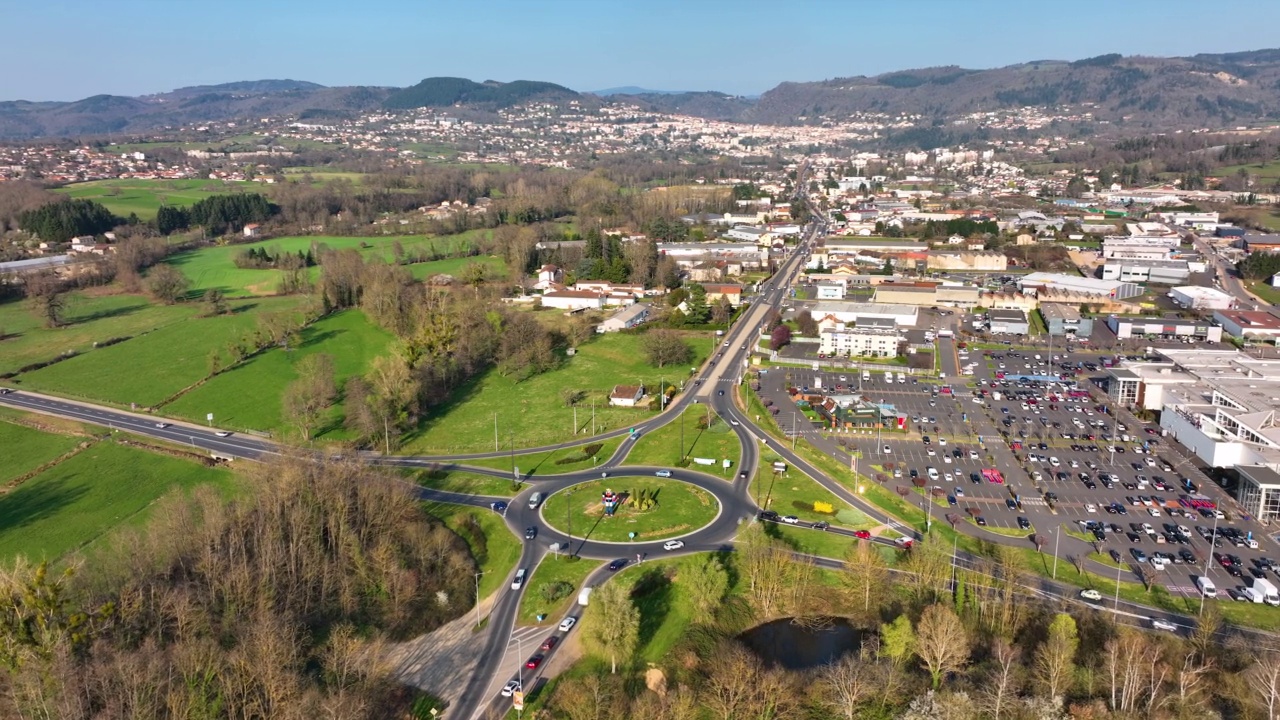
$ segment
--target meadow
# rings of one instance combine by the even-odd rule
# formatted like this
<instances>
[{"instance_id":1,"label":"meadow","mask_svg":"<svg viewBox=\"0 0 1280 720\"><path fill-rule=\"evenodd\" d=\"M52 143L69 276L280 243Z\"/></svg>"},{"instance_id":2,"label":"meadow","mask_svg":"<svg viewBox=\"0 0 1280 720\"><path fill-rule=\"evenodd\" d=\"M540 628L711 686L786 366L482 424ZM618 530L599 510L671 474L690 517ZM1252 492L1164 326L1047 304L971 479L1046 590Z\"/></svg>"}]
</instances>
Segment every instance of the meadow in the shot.
<instances>
[{"instance_id":1,"label":"meadow","mask_svg":"<svg viewBox=\"0 0 1280 720\"><path fill-rule=\"evenodd\" d=\"M135 212L141 220L154 219L160 206L165 205L181 207L188 207L209 196L245 190L256 186L252 183L202 179L151 180L142 179L120 179L76 183L56 190L73 198L89 199L100 203L119 216L126 217Z\"/></svg>"},{"instance_id":2,"label":"meadow","mask_svg":"<svg viewBox=\"0 0 1280 720\"><path fill-rule=\"evenodd\" d=\"M547 554L526 582L519 605L517 622L522 625L534 625L555 626L568 614L571 607L575 606L581 585L591 573L601 565L601 561L580 558L571 560L567 555ZM545 589L561 582L574 589L559 588L566 594L554 599L549 599ZM539 614L546 615L540 623L536 618Z\"/></svg>"},{"instance_id":3,"label":"meadow","mask_svg":"<svg viewBox=\"0 0 1280 720\"><path fill-rule=\"evenodd\" d=\"M371 324L360 310L349 310L325 317L302 331L302 342L294 349L275 348L249 359L245 363L218 375L164 407L162 413L202 423L211 411L214 415L214 423L222 427L274 432L282 427L281 398L283 388L298 377L294 366L301 358L318 352L332 355L338 387L350 376L366 372L373 358L387 353L392 340L392 335ZM341 437L341 408L335 405L319 434L334 433L329 437Z\"/></svg>"},{"instance_id":4,"label":"meadow","mask_svg":"<svg viewBox=\"0 0 1280 720\"><path fill-rule=\"evenodd\" d=\"M690 335L685 338L697 355L689 365L659 369L648 364L641 348L641 336L618 333L598 335L577 348L575 357L562 357L558 368L522 381L489 370L455 390L450 400L433 410L416 431L406 437L403 452L410 454L492 451L496 415L501 446L530 447L569 441L575 436L575 408L565 404L565 391L585 394L576 404L576 430L590 432L592 425L592 397L595 401L595 426L597 432L623 427L652 416L649 410L608 406L607 399L615 384L643 384L656 389L661 378L672 384L688 376L690 368L700 365L715 344L711 337Z\"/></svg>"},{"instance_id":5,"label":"meadow","mask_svg":"<svg viewBox=\"0 0 1280 720\"><path fill-rule=\"evenodd\" d=\"M233 472L117 444L112 441L102 441L26 481L11 492L0 497L0 559L10 560L20 554L34 560L59 558L72 551L83 547L120 526L136 526L144 521L153 502L173 488L188 490L198 485L209 484L229 493L236 487ZM11 473L7 461L3 470Z\"/></svg>"},{"instance_id":6,"label":"meadow","mask_svg":"<svg viewBox=\"0 0 1280 720\"><path fill-rule=\"evenodd\" d=\"M4 448L3 460L0 464L0 486L29 472L75 448L83 438L46 432L9 422L0 419L0 448Z\"/></svg>"},{"instance_id":7,"label":"meadow","mask_svg":"<svg viewBox=\"0 0 1280 720\"><path fill-rule=\"evenodd\" d=\"M285 310L298 305L297 297L261 299L250 303L232 304L234 312L220 316L193 318L186 322L176 322L117 344L95 350L20 376L22 387L126 406L133 402L142 407L152 407L205 377L210 373L210 353L215 351L225 358L224 346L255 329L256 313Z\"/></svg>"},{"instance_id":8,"label":"meadow","mask_svg":"<svg viewBox=\"0 0 1280 720\"><path fill-rule=\"evenodd\" d=\"M209 289L219 289L229 297L270 295L277 292L280 272L270 269L237 268L234 261L235 257L251 249L265 250L274 256L278 253L317 252L321 246L334 250L355 249L367 258L378 258L390 262L394 257L394 247L397 241L408 255L433 249L444 255L460 252L474 246L479 230L458 235L434 238L418 236L361 238L355 237L313 236L273 238L252 243L214 246L182 252L169 257L166 262L180 269L191 283L191 294L200 294ZM474 261L484 262L489 268L492 277L505 276L505 270L501 260L485 257L467 257L415 264L407 266L416 279L439 273L458 274L467 263ZM309 274L314 282L319 276L319 267L312 267Z\"/></svg>"}]
</instances>

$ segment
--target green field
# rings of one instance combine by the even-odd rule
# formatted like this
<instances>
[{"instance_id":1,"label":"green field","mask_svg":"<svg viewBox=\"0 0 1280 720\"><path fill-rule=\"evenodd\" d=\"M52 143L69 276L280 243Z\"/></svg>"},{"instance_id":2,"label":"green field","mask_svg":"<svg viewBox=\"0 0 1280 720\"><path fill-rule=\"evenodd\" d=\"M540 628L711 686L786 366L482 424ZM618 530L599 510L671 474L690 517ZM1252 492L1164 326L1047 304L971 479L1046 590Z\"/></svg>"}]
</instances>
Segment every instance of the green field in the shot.
<instances>
[{"instance_id":1,"label":"green field","mask_svg":"<svg viewBox=\"0 0 1280 720\"><path fill-rule=\"evenodd\" d=\"M189 489L197 485L209 483L225 490L233 489L235 480L232 472L103 441L30 479L0 499L0 558L10 559L21 553L33 559L55 559L92 541L120 525L136 525L146 517L148 506L172 488Z\"/></svg>"},{"instance_id":2,"label":"green field","mask_svg":"<svg viewBox=\"0 0 1280 720\"><path fill-rule=\"evenodd\" d=\"M423 487L447 491L501 497L512 497L520 490L507 478L501 478L458 470L438 470L434 471L420 471L414 475L414 481Z\"/></svg>"},{"instance_id":3,"label":"green field","mask_svg":"<svg viewBox=\"0 0 1280 720\"><path fill-rule=\"evenodd\" d=\"M133 212L143 220L153 219L161 205L188 207L212 195L243 191L253 191L259 188L254 183L201 179L159 180L121 179L77 183L56 190L72 197L97 201L119 216L126 217Z\"/></svg>"},{"instance_id":4,"label":"green field","mask_svg":"<svg viewBox=\"0 0 1280 720\"><path fill-rule=\"evenodd\" d=\"M282 274L272 269L242 269L235 266L234 257L251 249L265 250L274 256L279 252L294 253L312 251L315 255L322 246L333 250L356 249L367 258L377 257L388 262L394 260L394 247L397 240L408 256L433 249L446 255L472 248L480 230L457 235L434 238L419 236L362 238L325 236L276 238L252 243L207 247L175 254L165 261L181 269L189 279L194 294L216 287L230 297L275 294ZM415 264L407 266L415 277L420 278L439 273L457 274L468 263L474 261L485 263L493 276L503 276L505 272L502 262L496 258L466 257ZM319 267L313 267L310 274L313 280L319 276Z\"/></svg>"},{"instance_id":5,"label":"green field","mask_svg":"<svg viewBox=\"0 0 1280 720\"><path fill-rule=\"evenodd\" d=\"M1256 282L1248 285L1248 290L1270 304L1274 305L1280 302L1280 289L1275 288L1266 282Z\"/></svg>"},{"instance_id":6,"label":"green field","mask_svg":"<svg viewBox=\"0 0 1280 720\"><path fill-rule=\"evenodd\" d=\"M442 521L466 542L482 576L479 583L480 599L485 598L506 585L507 574L512 570L521 556L522 544L506 526L501 516L486 509L438 503L425 503L424 508L428 513Z\"/></svg>"},{"instance_id":7,"label":"green field","mask_svg":"<svg viewBox=\"0 0 1280 720\"><path fill-rule=\"evenodd\" d=\"M592 401L595 397L596 432L623 427L652 416L648 410L609 407L606 400L614 385L643 383L656 388L661 377L670 383L688 376L689 368L700 364L714 345L711 337L687 337L698 357L688 366L655 369L646 362L638 335L611 333L597 336L577 349L576 357L564 358L561 367L520 382L490 370L457 389L448 401L434 410L417 431L406 437L405 453L420 454L458 452L480 452L493 449L494 419L498 415L500 443L507 448L512 440L517 448L553 444L573 440L575 412L563 399L562 391L577 390L588 396L577 403L576 418L579 432L592 428Z\"/></svg>"},{"instance_id":8,"label":"green field","mask_svg":"<svg viewBox=\"0 0 1280 720\"><path fill-rule=\"evenodd\" d=\"M18 377L23 387L121 405L135 403L141 407L152 407L208 375L210 371L210 353L216 350L225 359L225 346L252 331L255 326L257 312L285 310L298 304L296 297L263 299L249 303L238 303L232 306L233 313L214 317L193 318L186 322L176 322L126 341L93 351Z\"/></svg>"},{"instance_id":9,"label":"green field","mask_svg":"<svg viewBox=\"0 0 1280 720\"><path fill-rule=\"evenodd\" d=\"M582 584L592 571L600 566L600 561L585 559L571 559L563 555L547 554L527 581L520 601L517 622L523 625L546 625L553 626L559 623L575 603ZM571 585L573 589L557 599L548 599L543 590L556 583L564 583ZM537 620L538 613L546 616L542 623Z\"/></svg>"},{"instance_id":10,"label":"green field","mask_svg":"<svg viewBox=\"0 0 1280 720\"><path fill-rule=\"evenodd\" d=\"M243 364L219 375L164 407L164 413L203 423L207 413L214 413L214 423L222 427L268 431L279 429L281 425L281 395L284 387L298 377L293 365L303 357L316 353L331 354L339 386L351 375L364 373L374 358L387 352L392 337L368 321L360 310L348 310L321 319L302 331L302 343L294 350L273 349L250 359ZM340 407L331 410L327 423L318 434L339 430L341 423Z\"/></svg>"},{"instance_id":11,"label":"green field","mask_svg":"<svg viewBox=\"0 0 1280 720\"><path fill-rule=\"evenodd\" d=\"M83 438L44 432L6 421L0 420L0 448L4 448L3 457L0 461L0 486L22 475L31 471L73 449Z\"/></svg>"},{"instance_id":12,"label":"green field","mask_svg":"<svg viewBox=\"0 0 1280 720\"><path fill-rule=\"evenodd\" d=\"M145 297L137 295L101 295L75 292L65 295L64 325L55 329L47 329L26 302L16 301L0 304L0 327L7 339L0 340L0 372L11 372L32 363L50 360L67 351L83 352L91 349L94 343L120 337L133 336L189 318L197 312L197 308L181 305L168 306L153 304Z\"/></svg>"},{"instance_id":13,"label":"green field","mask_svg":"<svg viewBox=\"0 0 1280 720\"><path fill-rule=\"evenodd\" d=\"M627 456L624 464L670 467L678 467L687 464L681 462L683 457L711 459L715 460L715 467L691 466L709 473L730 477L733 470L723 469L721 460L728 459L736 466L741 456L741 442L728 423L713 412L709 415L710 405L694 404L683 411L683 433L681 419L677 419L641 437ZM684 452L680 452L682 437ZM709 416L711 425L705 427Z\"/></svg>"},{"instance_id":14,"label":"green field","mask_svg":"<svg viewBox=\"0 0 1280 720\"><path fill-rule=\"evenodd\" d=\"M561 532L598 541L627 543L631 532L636 533L636 541L653 541L690 533L710 523L720 510L718 501L705 491L683 482L652 477L612 477L578 484L552 494L543 502L542 521ZM605 517L601 496L607 488L621 495L632 495L617 510L613 517ZM641 490L658 491L656 506L646 511L635 510L634 503Z\"/></svg>"},{"instance_id":15,"label":"green field","mask_svg":"<svg viewBox=\"0 0 1280 720\"><path fill-rule=\"evenodd\" d=\"M591 443L554 450L531 453L517 453L512 456L503 456L460 461L460 464L502 470L510 472L513 467L518 470L521 476L560 474L584 469L610 458L624 439L619 437L596 443ZM591 444L597 444L601 446L594 456L584 456L583 451ZM557 463L561 459L573 459L573 462Z\"/></svg>"}]
</instances>

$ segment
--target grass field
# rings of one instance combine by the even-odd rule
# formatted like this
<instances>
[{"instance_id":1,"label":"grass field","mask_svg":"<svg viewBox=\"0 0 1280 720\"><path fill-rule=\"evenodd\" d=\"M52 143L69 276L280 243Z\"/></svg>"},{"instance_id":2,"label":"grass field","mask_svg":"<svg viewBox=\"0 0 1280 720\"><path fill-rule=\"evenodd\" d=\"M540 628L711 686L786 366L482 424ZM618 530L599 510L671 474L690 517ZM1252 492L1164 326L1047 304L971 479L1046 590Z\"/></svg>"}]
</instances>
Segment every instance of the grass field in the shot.
<instances>
[{"instance_id":1,"label":"grass field","mask_svg":"<svg viewBox=\"0 0 1280 720\"><path fill-rule=\"evenodd\" d=\"M598 541L627 542L632 531L638 541L654 541L692 532L711 522L720 510L718 501L708 493L686 483L653 477L613 477L578 484L549 496L542 506L543 521L559 531ZM608 488L621 495L631 494L611 518L605 516L601 495ZM634 504L641 490L658 492L656 506L646 511L635 510ZM572 534L568 525L571 513Z\"/></svg>"},{"instance_id":2,"label":"grass field","mask_svg":"<svg viewBox=\"0 0 1280 720\"><path fill-rule=\"evenodd\" d=\"M1274 288L1266 282L1256 282L1248 285L1248 290L1272 305L1280 303L1280 289Z\"/></svg>"},{"instance_id":3,"label":"grass field","mask_svg":"<svg viewBox=\"0 0 1280 720\"><path fill-rule=\"evenodd\" d=\"M480 577L480 598L485 598L505 585L507 576L520 558L522 547L521 543L507 527L501 516L486 509L437 503L425 503L424 508L429 514L437 518L466 541L479 570L485 574Z\"/></svg>"},{"instance_id":4,"label":"grass field","mask_svg":"<svg viewBox=\"0 0 1280 720\"><path fill-rule=\"evenodd\" d=\"M0 485L31 471L73 449L84 438L49 433L8 422L0 421L0 448L5 448L0 459Z\"/></svg>"},{"instance_id":5,"label":"grass field","mask_svg":"<svg viewBox=\"0 0 1280 720\"><path fill-rule=\"evenodd\" d=\"M124 342L92 351L19 377L24 388L67 395L122 405L136 403L142 407L151 407L207 376L210 371L210 352L217 351L225 360L224 346L253 330L258 312L285 310L298 304L298 298L269 298L232 305L233 313L215 317L193 318L186 322L176 322Z\"/></svg>"},{"instance_id":6,"label":"grass field","mask_svg":"<svg viewBox=\"0 0 1280 720\"><path fill-rule=\"evenodd\" d=\"M10 559L21 553L33 559L55 559L86 545L118 526L139 524L144 520L150 504L172 488L189 489L197 485L209 483L228 491L235 487L232 472L103 441L42 473L0 498L0 558Z\"/></svg>"},{"instance_id":7,"label":"grass field","mask_svg":"<svg viewBox=\"0 0 1280 720\"><path fill-rule=\"evenodd\" d=\"M293 365L301 358L316 353L329 353L332 357L339 386L351 375L365 372L374 357L385 354L392 337L368 321L360 310L349 310L323 318L302 332L303 342L294 350L272 349L227 372L222 373L163 408L165 413L203 423L206 413L214 413L214 423L222 427L268 431L281 429L281 396L283 388L298 377ZM334 433L331 437L340 437L341 411L336 405L318 434Z\"/></svg>"},{"instance_id":8,"label":"grass field","mask_svg":"<svg viewBox=\"0 0 1280 720\"><path fill-rule=\"evenodd\" d=\"M491 370L455 390L449 401L434 410L416 432L406 437L405 453L486 451L493 449L494 417L498 414L500 439L509 435L518 449L573 440L575 411L564 402L562 392L576 389L589 397L578 402L576 416L579 431L591 431L593 397L597 432L623 427L652 416L648 410L609 407L606 400L614 385L643 383L655 388L663 377L668 383L687 376L689 368L700 364L714 344L710 337L688 336L688 341L696 349L696 358L687 366L660 369L649 366L641 349L641 336L617 333L601 334L578 348L576 356L564 359L558 368L521 382Z\"/></svg>"},{"instance_id":9,"label":"grass field","mask_svg":"<svg viewBox=\"0 0 1280 720\"><path fill-rule=\"evenodd\" d=\"M683 413L683 433L678 419L642 436L628 455L624 464L672 467L683 466L682 460L685 456L716 460L714 467L692 466L710 473L731 478L734 471L722 468L721 460L728 459L736 466L741 457L741 442L726 421L712 412L710 416L710 425L705 427L710 406L698 404L686 408ZM684 445L681 453L682 436Z\"/></svg>"},{"instance_id":10,"label":"grass field","mask_svg":"<svg viewBox=\"0 0 1280 720\"><path fill-rule=\"evenodd\" d=\"M413 478L415 482L423 487L447 491L501 497L512 497L520 490L515 487L510 479L472 473L461 470L438 470L436 471L418 471Z\"/></svg>"},{"instance_id":11,"label":"grass field","mask_svg":"<svg viewBox=\"0 0 1280 720\"><path fill-rule=\"evenodd\" d=\"M569 608L576 603L578 592L586 578L601 565L600 561L585 559L572 560L563 555L547 554L527 581L520 601L517 622L524 625L535 625L556 626L568 612ZM549 600L544 590L557 583L566 583L574 588L561 597ZM526 656L534 654L537 649L536 645L526 649ZM547 615L542 622L537 622L537 614Z\"/></svg>"},{"instance_id":12,"label":"grass field","mask_svg":"<svg viewBox=\"0 0 1280 720\"><path fill-rule=\"evenodd\" d=\"M610 458L625 438L613 438L596 444L601 446L594 456L586 456L582 454L587 444L560 449L534 453L515 453L514 458L514 466L523 477L533 474L558 474L585 469ZM461 464L511 471L513 466L513 457L504 457L486 458L462 461ZM563 459L574 459L574 462L559 464L555 461Z\"/></svg>"},{"instance_id":13,"label":"grass field","mask_svg":"<svg viewBox=\"0 0 1280 720\"><path fill-rule=\"evenodd\" d=\"M235 266L234 257L251 249L267 250L270 254L316 251L322 246L333 250L356 249L367 258L377 257L386 261L393 261L395 242L399 242L406 254L412 256L418 251L434 249L443 254L449 254L473 247L480 231L474 231L458 235L432 238L424 236L380 237L369 238L320 236L308 237L282 237L251 243L201 248L173 255L165 261L179 268L190 279L192 292L198 294L215 287L231 297L274 294L277 289L281 273L271 269L242 269ZM468 257L409 265L409 270L418 279L437 273L457 273L468 263L474 261L484 262L495 276L504 276L505 270L500 260L494 258ZM319 267L313 267L310 272L313 280L319 276Z\"/></svg>"},{"instance_id":14,"label":"grass field","mask_svg":"<svg viewBox=\"0 0 1280 720\"><path fill-rule=\"evenodd\" d=\"M47 329L26 302L16 301L0 304L0 326L7 338L0 341L0 372L11 372L32 363L49 360L67 351L83 352L92 348L93 343L119 337L132 336L189 318L197 312L196 308L182 305L164 306L151 303L147 298L137 295L104 295L76 292L67 294L63 327Z\"/></svg>"},{"instance_id":15,"label":"grass field","mask_svg":"<svg viewBox=\"0 0 1280 720\"><path fill-rule=\"evenodd\" d=\"M188 207L207 197L239 191L252 191L259 188L252 183L202 179L156 180L134 179L121 179L77 183L56 190L73 198L89 199L100 203L119 216L126 217L132 212L144 220L153 219L161 205Z\"/></svg>"}]
</instances>

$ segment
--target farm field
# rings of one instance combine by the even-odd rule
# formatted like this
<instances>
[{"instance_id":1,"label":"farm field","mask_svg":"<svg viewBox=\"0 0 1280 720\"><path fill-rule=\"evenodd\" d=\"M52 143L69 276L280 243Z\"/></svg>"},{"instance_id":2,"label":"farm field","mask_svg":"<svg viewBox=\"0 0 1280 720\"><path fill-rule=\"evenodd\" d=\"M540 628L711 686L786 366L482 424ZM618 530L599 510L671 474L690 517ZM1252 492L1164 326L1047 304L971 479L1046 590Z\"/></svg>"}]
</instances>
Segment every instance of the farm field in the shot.
<instances>
[{"instance_id":1,"label":"farm field","mask_svg":"<svg viewBox=\"0 0 1280 720\"><path fill-rule=\"evenodd\" d=\"M683 412L683 434L681 419L676 419L636 440L635 445L623 464L674 467L684 466L681 460L684 456L715 460L714 466L705 466L689 463L689 467L712 474L731 478L741 457L741 444L737 436L726 422L712 411L710 415L710 426L706 425L710 406L698 404L687 407ZM721 462L724 458L732 462L731 469L723 469ZM682 454L681 445L682 437L684 445Z\"/></svg>"},{"instance_id":2,"label":"farm field","mask_svg":"<svg viewBox=\"0 0 1280 720\"><path fill-rule=\"evenodd\" d=\"M121 179L76 183L56 190L71 197L97 201L119 216L128 217L130 213L136 213L139 218L145 220L153 219L161 205L188 207L209 196L258 188L254 183L201 179L157 180L131 179Z\"/></svg>"},{"instance_id":3,"label":"farm field","mask_svg":"<svg viewBox=\"0 0 1280 720\"><path fill-rule=\"evenodd\" d=\"M572 531L579 537L585 536L594 541L627 543L631 532L636 533L636 540L653 541L690 533L710 523L720 511L719 502L708 493L687 483L653 477L622 477L585 481L551 494L543 504L541 514L543 522L561 532L570 534L567 520L572 520ZM606 517L601 499L602 493L609 488L620 495L630 494L611 517ZM639 510L636 505L641 491L658 493L656 505L646 510Z\"/></svg>"},{"instance_id":4,"label":"farm field","mask_svg":"<svg viewBox=\"0 0 1280 720\"><path fill-rule=\"evenodd\" d=\"M25 388L127 406L134 402L143 407L152 407L207 376L210 370L210 354L215 351L227 361L224 346L255 328L257 312L284 310L296 306L298 298L287 297L262 299L251 303L235 303L232 313L214 317L191 318L188 322L173 323L121 343L98 349L18 377Z\"/></svg>"},{"instance_id":5,"label":"farm field","mask_svg":"<svg viewBox=\"0 0 1280 720\"><path fill-rule=\"evenodd\" d=\"M58 558L91 542L119 526L139 524L146 517L148 506L174 487L188 490L198 485L209 484L228 492L235 488L235 479L232 472L117 444L111 441L102 441L30 479L0 499L0 558L9 560L20 554L34 560Z\"/></svg>"},{"instance_id":6,"label":"farm field","mask_svg":"<svg viewBox=\"0 0 1280 720\"><path fill-rule=\"evenodd\" d=\"M16 301L0 304L0 326L7 337L0 341L0 373L12 372L29 364L49 360L66 351L84 352L91 349L94 343L120 337L133 336L189 318L198 311L197 307L180 305L166 306L153 303L145 296L128 294L108 295L80 292L66 294L63 327L47 329L26 302Z\"/></svg>"},{"instance_id":7,"label":"farm field","mask_svg":"<svg viewBox=\"0 0 1280 720\"><path fill-rule=\"evenodd\" d=\"M614 333L599 335L577 348L575 357L563 357L559 368L520 382L491 370L455 390L450 400L435 410L414 433L407 435L402 453L419 454L458 452L482 452L493 448L494 417L498 415L500 436L510 436L517 449L569 441L574 437L574 409L564 403L564 391L578 391L586 395L577 402L577 430L590 432L592 421L592 397L595 401L596 432L623 427L651 416L648 410L607 406L607 398L615 385L643 383L655 388L662 378L671 383L688 376L689 368L700 365L714 346L712 337L691 335L685 338L695 350L695 358L688 366L653 368L645 359L639 335Z\"/></svg>"},{"instance_id":8,"label":"farm field","mask_svg":"<svg viewBox=\"0 0 1280 720\"><path fill-rule=\"evenodd\" d=\"M302 343L294 350L273 349L251 359L236 368L223 373L164 407L163 413L203 423L207 413L214 413L214 424L227 428L273 431L281 428L281 396L285 386L297 378L293 365L303 357L316 353L329 353L332 357L339 388L350 375L365 373L374 357L385 354L391 342L391 335L370 323L361 311L349 310L323 318L302 332ZM341 432L341 408L336 406L330 410L327 426L323 425L317 434Z\"/></svg>"},{"instance_id":9,"label":"farm field","mask_svg":"<svg viewBox=\"0 0 1280 720\"><path fill-rule=\"evenodd\" d=\"M4 448L3 457L0 461L0 486L53 460L76 447L84 438L46 432L9 422L0 419L0 448Z\"/></svg>"},{"instance_id":10,"label":"farm field","mask_svg":"<svg viewBox=\"0 0 1280 720\"><path fill-rule=\"evenodd\" d=\"M390 262L394 256L394 247L397 240L407 254L434 249L442 254L448 254L472 247L476 231L453 236L430 238L423 236L383 237L371 238L320 236L282 237L250 243L209 247L178 253L168 258L166 262L180 269L191 282L191 291L197 295L215 287L230 297L275 294L279 280L279 273L271 269L243 269L235 266L234 257L251 249L265 250L274 255L278 252L305 253L321 246L333 249L358 249L366 258L377 257ZM500 274L502 265L498 259L477 257L444 260L407 266L417 279L441 272L456 273L471 260L482 261L490 265L494 274ZM310 274L313 280L319 276L319 267L313 267Z\"/></svg>"}]
</instances>

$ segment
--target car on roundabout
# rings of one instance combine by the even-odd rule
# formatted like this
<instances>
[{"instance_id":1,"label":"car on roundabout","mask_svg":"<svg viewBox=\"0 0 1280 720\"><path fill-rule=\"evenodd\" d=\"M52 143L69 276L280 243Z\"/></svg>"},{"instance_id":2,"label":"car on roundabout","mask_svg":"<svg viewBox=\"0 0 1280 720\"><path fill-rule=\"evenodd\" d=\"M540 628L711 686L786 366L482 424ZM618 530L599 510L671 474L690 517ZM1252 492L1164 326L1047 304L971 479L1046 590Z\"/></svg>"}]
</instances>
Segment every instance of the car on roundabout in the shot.
<instances>
[{"instance_id":1,"label":"car on roundabout","mask_svg":"<svg viewBox=\"0 0 1280 720\"><path fill-rule=\"evenodd\" d=\"M871 539L871 533L866 530L855 530L853 533L856 538L860 539L867 540Z\"/></svg>"},{"instance_id":2,"label":"car on roundabout","mask_svg":"<svg viewBox=\"0 0 1280 720\"><path fill-rule=\"evenodd\" d=\"M660 470L655 472L655 476L660 477L667 478L671 477L672 473L668 470Z\"/></svg>"},{"instance_id":3,"label":"car on roundabout","mask_svg":"<svg viewBox=\"0 0 1280 720\"><path fill-rule=\"evenodd\" d=\"M608 571L615 572L619 570L627 564L627 559L615 559L609 563L608 567Z\"/></svg>"},{"instance_id":4,"label":"car on roundabout","mask_svg":"<svg viewBox=\"0 0 1280 720\"><path fill-rule=\"evenodd\" d=\"M680 540L669 540L663 544L663 549L667 551L672 551L680 549L684 547L684 542Z\"/></svg>"},{"instance_id":5,"label":"car on roundabout","mask_svg":"<svg viewBox=\"0 0 1280 720\"><path fill-rule=\"evenodd\" d=\"M576 624L578 618L572 617L565 617L558 627L559 631L563 633L569 632Z\"/></svg>"}]
</instances>

